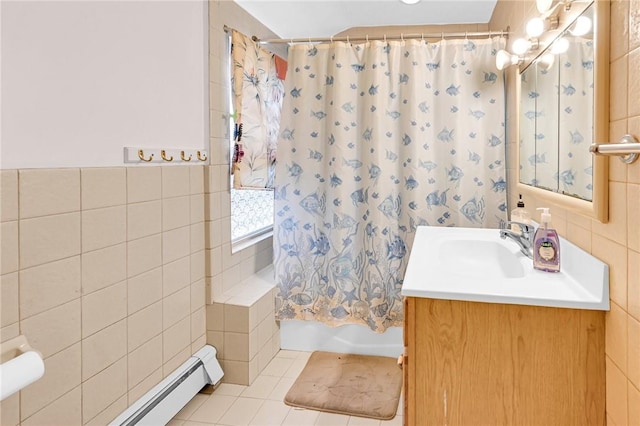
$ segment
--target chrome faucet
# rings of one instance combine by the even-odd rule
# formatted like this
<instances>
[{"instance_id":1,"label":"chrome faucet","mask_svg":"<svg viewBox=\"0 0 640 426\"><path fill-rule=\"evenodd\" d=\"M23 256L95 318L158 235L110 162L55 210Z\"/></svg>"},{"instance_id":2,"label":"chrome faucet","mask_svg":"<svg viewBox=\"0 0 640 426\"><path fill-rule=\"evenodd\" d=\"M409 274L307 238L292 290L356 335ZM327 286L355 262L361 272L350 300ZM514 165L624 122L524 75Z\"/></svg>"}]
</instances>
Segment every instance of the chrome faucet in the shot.
<instances>
[{"instance_id":1,"label":"chrome faucet","mask_svg":"<svg viewBox=\"0 0 640 426\"><path fill-rule=\"evenodd\" d=\"M533 248L534 226L516 222L509 221L505 224L509 227L512 225L517 225L521 231L520 233L515 232L508 228L504 228L500 229L500 238L505 239L508 237L517 243L521 252L529 258L533 259Z\"/></svg>"}]
</instances>

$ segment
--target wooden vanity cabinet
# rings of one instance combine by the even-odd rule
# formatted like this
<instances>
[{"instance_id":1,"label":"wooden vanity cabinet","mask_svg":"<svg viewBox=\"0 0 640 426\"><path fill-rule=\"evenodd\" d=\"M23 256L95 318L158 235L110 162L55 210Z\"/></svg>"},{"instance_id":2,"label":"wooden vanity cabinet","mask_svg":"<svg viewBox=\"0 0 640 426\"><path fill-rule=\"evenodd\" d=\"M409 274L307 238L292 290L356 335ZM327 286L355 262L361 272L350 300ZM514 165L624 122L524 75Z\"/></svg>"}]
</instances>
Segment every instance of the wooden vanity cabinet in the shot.
<instances>
[{"instance_id":1,"label":"wooden vanity cabinet","mask_svg":"<svg viewBox=\"0 0 640 426\"><path fill-rule=\"evenodd\" d=\"M404 344L404 420L405 426L448 425L605 425L605 362L604 311L458 301L406 297L405 304Z\"/></svg>"}]
</instances>

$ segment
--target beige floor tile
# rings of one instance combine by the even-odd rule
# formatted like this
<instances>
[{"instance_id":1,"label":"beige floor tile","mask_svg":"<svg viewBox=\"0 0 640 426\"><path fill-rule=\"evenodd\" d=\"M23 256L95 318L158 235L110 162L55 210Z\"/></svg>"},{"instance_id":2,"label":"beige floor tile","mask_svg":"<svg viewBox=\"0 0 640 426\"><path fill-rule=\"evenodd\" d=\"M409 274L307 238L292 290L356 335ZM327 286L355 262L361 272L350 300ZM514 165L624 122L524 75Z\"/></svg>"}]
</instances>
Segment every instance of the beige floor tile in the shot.
<instances>
[{"instance_id":1,"label":"beige floor tile","mask_svg":"<svg viewBox=\"0 0 640 426\"><path fill-rule=\"evenodd\" d=\"M280 426L290 411L290 407L286 406L284 403L276 401L265 401L253 419L250 423L251 426Z\"/></svg>"},{"instance_id":2,"label":"beige floor tile","mask_svg":"<svg viewBox=\"0 0 640 426\"><path fill-rule=\"evenodd\" d=\"M226 412L230 408L237 398L232 396L218 395L214 393L193 413L189 419L191 421L209 423L216 423Z\"/></svg>"},{"instance_id":3,"label":"beige floor tile","mask_svg":"<svg viewBox=\"0 0 640 426\"><path fill-rule=\"evenodd\" d=\"M184 423L181 423L181 426L216 426L215 424L209 423L198 422L190 421L184 421Z\"/></svg>"},{"instance_id":4,"label":"beige floor tile","mask_svg":"<svg viewBox=\"0 0 640 426\"><path fill-rule=\"evenodd\" d=\"M269 395L268 398L270 400L278 400L282 401L289 390L295 381L295 379L287 378L280 378L277 385Z\"/></svg>"},{"instance_id":5,"label":"beige floor tile","mask_svg":"<svg viewBox=\"0 0 640 426\"><path fill-rule=\"evenodd\" d=\"M183 420L176 419L174 417L169 423L168 422L166 426L181 426L185 425L185 421ZM192 424L198 424L194 422L193 422ZM209 424L206 425L210 426Z\"/></svg>"},{"instance_id":6,"label":"beige floor tile","mask_svg":"<svg viewBox=\"0 0 640 426\"><path fill-rule=\"evenodd\" d=\"M399 415L395 415L397 416L393 419L386 421L380 421L380 425L383 426L402 426L403 424L403 417Z\"/></svg>"},{"instance_id":7,"label":"beige floor tile","mask_svg":"<svg viewBox=\"0 0 640 426\"><path fill-rule=\"evenodd\" d=\"M348 426L380 426L380 420L351 416L349 419Z\"/></svg>"},{"instance_id":8,"label":"beige floor tile","mask_svg":"<svg viewBox=\"0 0 640 426\"><path fill-rule=\"evenodd\" d=\"M297 358L300 353L301 352L295 351L285 350L281 350L277 353L276 357L281 358L293 359Z\"/></svg>"},{"instance_id":9,"label":"beige floor tile","mask_svg":"<svg viewBox=\"0 0 640 426\"><path fill-rule=\"evenodd\" d=\"M214 394L219 395L235 396L239 396L248 386L227 383L223 383L216 389Z\"/></svg>"},{"instance_id":10,"label":"beige floor tile","mask_svg":"<svg viewBox=\"0 0 640 426\"><path fill-rule=\"evenodd\" d=\"M240 396L246 398L250 398L267 399L267 398L275 388L278 383L279 379L277 377L269 376L265 376L261 375L246 389L242 392Z\"/></svg>"},{"instance_id":11,"label":"beige floor tile","mask_svg":"<svg viewBox=\"0 0 640 426\"><path fill-rule=\"evenodd\" d=\"M307 410L303 409L291 408L287 416L283 422L281 426L314 426L317 419L320 413L317 411Z\"/></svg>"},{"instance_id":12,"label":"beige floor tile","mask_svg":"<svg viewBox=\"0 0 640 426\"><path fill-rule=\"evenodd\" d=\"M262 372L261 375L281 377L284 375L291 365L291 359L277 357L272 359Z\"/></svg>"},{"instance_id":13,"label":"beige floor tile","mask_svg":"<svg viewBox=\"0 0 640 426\"><path fill-rule=\"evenodd\" d=\"M193 397L189 403L184 407L175 415L174 419L179 419L186 420L190 418L195 412L205 401L209 399L209 396L204 394L198 394Z\"/></svg>"},{"instance_id":14,"label":"beige floor tile","mask_svg":"<svg viewBox=\"0 0 640 426\"><path fill-rule=\"evenodd\" d=\"M260 409L264 402L264 400L238 397L218 422L219 424L231 426L247 426L256 415Z\"/></svg>"},{"instance_id":15,"label":"beige floor tile","mask_svg":"<svg viewBox=\"0 0 640 426\"><path fill-rule=\"evenodd\" d=\"M291 364L283 376L283 377L295 379L298 377L304 368L307 362L307 359L295 359Z\"/></svg>"},{"instance_id":16,"label":"beige floor tile","mask_svg":"<svg viewBox=\"0 0 640 426\"><path fill-rule=\"evenodd\" d=\"M318 416L315 423L316 426L347 426L350 418L349 416L331 413L321 412Z\"/></svg>"}]
</instances>

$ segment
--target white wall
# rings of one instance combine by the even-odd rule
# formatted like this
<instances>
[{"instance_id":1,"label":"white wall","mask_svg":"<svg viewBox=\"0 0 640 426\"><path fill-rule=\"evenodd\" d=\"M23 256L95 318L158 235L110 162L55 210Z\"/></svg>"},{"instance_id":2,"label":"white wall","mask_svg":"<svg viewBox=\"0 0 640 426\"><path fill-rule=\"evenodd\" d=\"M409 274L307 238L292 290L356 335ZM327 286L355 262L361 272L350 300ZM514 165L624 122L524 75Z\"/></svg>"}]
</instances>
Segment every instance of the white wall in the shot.
<instances>
[{"instance_id":1,"label":"white wall","mask_svg":"<svg viewBox=\"0 0 640 426\"><path fill-rule=\"evenodd\" d=\"M202 149L208 147L208 21L207 2L198 0L168 1L3 1L1 5L1 148L0 165L2 169L109 166L123 165L123 146Z\"/></svg>"}]
</instances>

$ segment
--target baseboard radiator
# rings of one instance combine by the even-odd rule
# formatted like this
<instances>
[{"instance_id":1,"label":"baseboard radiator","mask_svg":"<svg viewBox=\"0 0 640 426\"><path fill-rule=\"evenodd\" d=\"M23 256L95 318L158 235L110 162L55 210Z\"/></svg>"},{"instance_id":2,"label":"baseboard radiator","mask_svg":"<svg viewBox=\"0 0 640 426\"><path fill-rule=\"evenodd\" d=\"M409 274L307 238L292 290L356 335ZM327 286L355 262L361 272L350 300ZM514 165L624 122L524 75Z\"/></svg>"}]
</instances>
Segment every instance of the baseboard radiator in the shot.
<instances>
[{"instance_id":1,"label":"baseboard radiator","mask_svg":"<svg viewBox=\"0 0 640 426\"><path fill-rule=\"evenodd\" d=\"M165 425L207 384L215 385L219 383L224 374L216 358L216 349L209 345L205 345L177 369L133 404L110 423L110 426L128 426L132 425L149 426Z\"/></svg>"}]
</instances>

